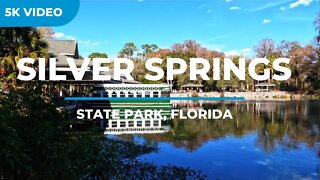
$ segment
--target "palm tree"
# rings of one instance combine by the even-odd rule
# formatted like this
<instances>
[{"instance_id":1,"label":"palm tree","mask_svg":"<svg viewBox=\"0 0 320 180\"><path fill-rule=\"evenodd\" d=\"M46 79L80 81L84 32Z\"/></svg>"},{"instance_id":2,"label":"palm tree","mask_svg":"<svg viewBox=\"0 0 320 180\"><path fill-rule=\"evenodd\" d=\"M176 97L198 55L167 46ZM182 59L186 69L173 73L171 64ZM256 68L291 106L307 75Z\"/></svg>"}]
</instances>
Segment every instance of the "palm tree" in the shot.
<instances>
[{"instance_id":1,"label":"palm tree","mask_svg":"<svg viewBox=\"0 0 320 180\"><path fill-rule=\"evenodd\" d=\"M41 37L39 32L37 28L0 28L0 62L1 66L6 70L5 74L11 76L9 77L14 77L14 83L16 80L14 74L20 73L17 67L18 61L22 58L27 57L35 59L35 60L40 57L47 57L47 44Z\"/></svg>"},{"instance_id":2,"label":"palm tree","mask_svg":"<svg viewBox=\"0 0 320 180\"><path fill-rule=\"evenodd\" d=\"M138 49L134 43L132 42L127 42L123 47L123 48L119 53L119 57L125 57L131 59L131 58L135 51L139 50Z\"/></svg>"}]
</instances>

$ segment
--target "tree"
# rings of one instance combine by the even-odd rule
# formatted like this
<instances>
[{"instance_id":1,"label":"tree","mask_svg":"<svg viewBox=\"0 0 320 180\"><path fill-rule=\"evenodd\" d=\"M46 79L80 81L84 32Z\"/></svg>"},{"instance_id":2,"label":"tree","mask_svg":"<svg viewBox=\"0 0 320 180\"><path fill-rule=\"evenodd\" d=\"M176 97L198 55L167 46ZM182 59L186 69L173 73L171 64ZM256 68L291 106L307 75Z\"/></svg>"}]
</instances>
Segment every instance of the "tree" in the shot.
<instances>
[{"instance_id":1,"label":"tree","mask_svg":"<svg viewBox=\"0 0 320 180\"><path fill-rule=\"evenodd\" d=\"M89 56L89 58L92 58L90 59L95 58L108 58L108 55L105 53L93 52L95 53L91 53ZM108 63L102 63L102 67L103 66L107 67L108 65Z\"/></svg>"},{"instance_id":2,"label":"tree","mask_svg":"<svg viewBox=\"0 0 320 180\"><path fill-rule=\"evenodd\" d=\"M256 57L262 58L266 58L271 62L267 65L262 67L265 68L267 68L271 70L270 76L268 82L269 80L269 84L272 80L272 77L274 70L272 65L274 60L279 57L281 56L280 52L277 50L275 41L271 39L264 39L260 41L259 45L255 46L254 48L256 53Z\"/></svg>"},{"instance_id":3,"label":"tree","mask_svg":"<svg viewBox=\"0 0 320 180\"><path fill-rule=\"evenodd\" d=\"M132 142L128 142L114 139L109 139L102 135L98 129L92 127L89 131L78 132L69 128L73 121L66 121L62 113L58 111L56 106L49 96L41 95L41 85L33 83L23 89L13 90L6 94L0 93L0 142L1 146L0 151L0 179L46 179L50 177L49 179L125 179L130 176L133 179L185 179L206 178L203 174L187 168L183 168L172 166L161 166L138 160L141 155L153 152L157 149L154 146L138 145Z\"/></svg>"},{"instance_id":4,"label":"tree","mask_svg":"<svg viewBox=\"0 0 320 180\"><path fill-rule=\"evenodd\" d=\"M175 75L174 80L170 81L169 82L166 78L167 66L167 62L168 58L180 58L186 60L187 65L188 64L190 63L190 58L200 57L203 58L208 59L212 64L213 59L218 57L223 58L224 54L213 50L209 50L203 47L198 43L194 40L185 40L184 42L180 43L176 43L171 46L171 49L160 49L153 52L148 55L148 59L154 57L164 59L163 63L159 66L163 69L165 74L163 80L162 78L162 82L164 82L169 83L173 85L173 89L179 89L180 86L190 82L189 77L190 70L189 69L189 65L188 68L184 75L176 76ZM206 89L209 90L216 89L216 84L218 83L213 81L208 83L207 82L200 79L191 82L198 84L201 84L205 86ZM209 77L212 76L213 72L212 67L208 73ZM141 71L136 68L134 71ZM201 68L201 65L199 65L199 68ZM179 67L174 67L177 68Z\"/></svg>"},{"instance_id":5,"label":"tree","mask_svg":"<svg viewBox=\"0 0 320 180\"><path fill-rule=\"evenodd\" d=\"M149 56L149 54L153 53L154 52L159 49L157 45L153 44L145 44L141 46L142 51L143 49L142 53L139 53L139 55L141 55L144 59Z\"/></svg>"},{"instance_id":6,"label":"tree","mask_svg":"<svg viewBox=\"0 0 320 180\"><path fill-rule=\"evenodd\" d=\"M37 28L28 28L24 27L22 28L0 28L0 63L2 67L6 70L5 74L7 75L20 73L18 67L17 69L17 64L20 59L25 57L29 57L34 59L38 59L38 57L47 57L47 43L41 39L41 35ZM14 80L15 83L15 77Z\"/></svg>"},{"instance_id":7,"label":"tree","mask_svg":"<svg viewBox=\"0 0 320 180\"><path fill-rule=\"evenodd\" d=\"M307 54L306 55L310 64L310 65L307 70L306 75L306 80L310 83L313 90L319 90L320 88L320 70L319 72L320 66L320 41L316 41L316 39L313 43L306 46L306 50ZM320 92L319 93L320 95Z\"/></svg>"},{"instance_id":8,"label":"tree","mask_svg":"<svg viewBox=\"0 0 320 180\"><path fill-rule=\"evenodd\" d=\"M54 36L54 32L53 28L49 27L42 27L38 28L38 30L39 32L41 37L47 39L52 39Z\"/></svg>"},{"instance_id":9,"label":"tree","mask_svg":"<svg viewBox=\"0 0 320 180\"><path fill-rule=\"evenodd\" d=\"M82 60L85 58L81 55L79 55L79 59Z\"/></svg>"},{"instance_id":10,"label":"tree","mask_svg":"<svg viewBox=\"0 0 320 180\"><path fill-rule=\"evenodd\" d=\"M242 88L245 88L244 85L247 82L243 81L240 81L237 76L233 73L231 73L230 80L219 80L216 84L217 87L222 90L228 90L226 91L234 90L238 90ZM239 62L240 56L234 56L232 59L233 63L237 66L239 66ZM224 63L220 62L220 65L221 69L224 69ZM221 71L220 74L221 77L225 76L224 75L223 71Z\"/></svg>"},{"instance_id":11,"label":"tree","mask_svg":"<svg viewBox=\"0 0 320 180\"><path fill-rule=\"evenodd\" d=\"M93 52L95 53L91 53L89 56L89 58L108 58L108 55L105 53Z\"/></svg>"},{"instance_id":12,"label":"tree","mask_svg":"<svg viewBox=\"0 0 320 180\"><path fill-rule=\"evenodd\" d=\"M200 48L201 50L201 45L199 44L194 40L186 40L182 43L177 43L173 45L172 46L172 50L175 51L189 52L195 54L197 53Z\"/></svg>"},{"instance_id":13,"label":"tree","mask_svg":"<svg viewBox=\"0 0 320 180\"><path fill-rule=\"evenodd\" d=\"M131 58L134 54L134 52L138 50L138 49L134 43L132 42L127 42L123 47L123 48L119 53L119 57L125 57L131 59Z\"/></svg>"},{"instance_id":14,"label":"tree","mask_svg":"<svg viewBox=\"0 0 320 180\"><path fill-rule=\"evenodd\" d=\"M291 86L290 89L295 90L303 89L303 83L305 75L305 70L308 68L305 68L306 63L309 63L306 59L306 49L299 44L301 43L294 41L281 41L281 43L279 47L282 57L286 57L290 59L291 63L290 62L289 67L291 70L291 79L294 80L293 83L288 80L289 81ZM302 86L299 84L302 83Z\"/></svg>"},{"instance_id":15,"label":"tree","mask_svg":"<svg viewBox=\"0 0 320 180\"><path fill-rule=\"evenodd\" d=\"M271 39L264 39L260 41L259 45L255 46L254 49L256 53L256 56L262 58L267 58L270 54L274 52L276 48L275 41L274 41Z\"/></svg>"}]
</instances>

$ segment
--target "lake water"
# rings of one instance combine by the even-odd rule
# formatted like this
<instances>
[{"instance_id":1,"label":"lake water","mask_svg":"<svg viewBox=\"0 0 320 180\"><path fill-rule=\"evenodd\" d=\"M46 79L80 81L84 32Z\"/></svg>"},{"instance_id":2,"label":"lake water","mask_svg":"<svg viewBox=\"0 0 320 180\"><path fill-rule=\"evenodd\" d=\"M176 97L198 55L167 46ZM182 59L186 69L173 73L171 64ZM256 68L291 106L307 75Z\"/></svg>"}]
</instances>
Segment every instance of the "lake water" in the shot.
<instances>
[{"instance_id":1,"label":"lake water","mask_svg":"<svg viewBox=\"0 0 320 180\"><path fill-rule=\"evenodd\" d=\"M320 179L320 145L319 141L320 121L320 101L303 101L267 102L242 101L238 102L201 103L194 103L174 104L175 108L179 108L230 109L234 118L233 120L207 120L203 119L195 120L187 120L173 119L171 123L171 129L168 133L157 134L134 135L134 141L140 142L156 146L160 149L157 152L145 155L140 159L153 162L160 165L168 165L168 164L187 167L202 171L207 175L209 179L314 179Z\"/></svg>"}]
</instances>

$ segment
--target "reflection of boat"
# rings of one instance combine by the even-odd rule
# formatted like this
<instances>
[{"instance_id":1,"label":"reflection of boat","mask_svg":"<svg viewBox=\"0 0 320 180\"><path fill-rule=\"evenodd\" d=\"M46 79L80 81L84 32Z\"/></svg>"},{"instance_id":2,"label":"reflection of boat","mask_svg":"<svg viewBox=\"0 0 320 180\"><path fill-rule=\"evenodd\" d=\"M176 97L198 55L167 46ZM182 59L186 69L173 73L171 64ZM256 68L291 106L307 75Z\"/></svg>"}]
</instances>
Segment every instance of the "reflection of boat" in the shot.
<instances>
[{"instance_id":1,"label":"reflection of boat","mask_svg":"<svg viewBox=\"0 0 320 180\"><path fill-rule=\"evenodd\" d=\"M119 110L120 114L120 119L109 119L106 124L106 128L105 133L109 134L152 133L161 133L169 131L169 126L163 126L163 123L168 121L171 117L171 113L172 105L169 100L156 99L163 97L169 97L170 93L170 86L162 84L155 85L155 84L150 85L144 84L98 84L93 87L93 96L98 97L113 98L108 101L112 110ZM145 119L141 118L133 118L135 117L125 118L124 113L128 110L132 110L135 114L138 110L145 114L146 110L159 111L161 110L161 118L152 119L148 118Z\"/></svg>"},{"instance_id":2,"label":"reflection of boat","mask_svg":"<svg viewBox=\"0 0 320 180\"><path fill-rule=\"evenodd\" d=\"M162 133L169 132L170 129L170 125L164 125L169 121L155 120L141 120L134 119L136 120L130 119L132 120L109 120L107 124L107 126L104 133L107 134L145 134L158 133Z\"/></svg>"}]
</instances>

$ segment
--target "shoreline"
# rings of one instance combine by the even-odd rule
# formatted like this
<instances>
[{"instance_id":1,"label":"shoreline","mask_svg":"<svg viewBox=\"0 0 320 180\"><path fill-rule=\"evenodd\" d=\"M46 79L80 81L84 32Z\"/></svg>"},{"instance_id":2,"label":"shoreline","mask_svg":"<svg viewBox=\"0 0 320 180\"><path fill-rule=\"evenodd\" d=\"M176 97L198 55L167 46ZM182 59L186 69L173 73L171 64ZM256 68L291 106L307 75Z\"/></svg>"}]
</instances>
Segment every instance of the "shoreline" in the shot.
<instances>
[{"instance_id":1,"label":"shoreline","mask_svg":"<svg viewBox=\"0 0 320 180\"><path fill-rule=\"evenodd\" d=\"M276 100L280 101L299 100L319 100L320 98L319 96L313 95L296 94L287 92L285 91L274 91L270 92L195 92L175 93L170 93L170 97L244 97L245 101L260 100Z\"/></svg>"}]
</instances>

